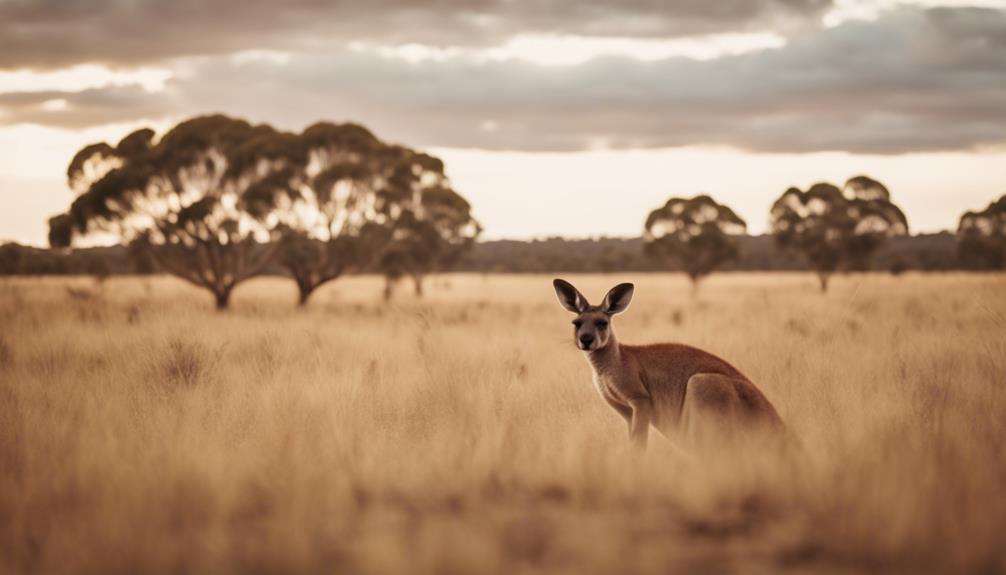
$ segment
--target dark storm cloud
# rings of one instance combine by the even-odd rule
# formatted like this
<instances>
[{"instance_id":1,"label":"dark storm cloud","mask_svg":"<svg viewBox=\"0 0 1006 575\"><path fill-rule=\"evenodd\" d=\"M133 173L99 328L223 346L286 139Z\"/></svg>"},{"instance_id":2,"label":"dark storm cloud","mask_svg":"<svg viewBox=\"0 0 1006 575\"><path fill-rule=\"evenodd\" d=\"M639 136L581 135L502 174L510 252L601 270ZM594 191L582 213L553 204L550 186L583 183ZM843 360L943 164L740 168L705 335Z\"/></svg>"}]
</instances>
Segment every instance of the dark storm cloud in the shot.
<instances>
[{"instance_id":1,"label":"dark storm cloud","mask_svg":"<svg viewBox=\"0 0 1006 575\"><path fill-rule=\"evenodd\" d=\"M182 56L222 53L251 49L296 49L323 44L329 46L355 41L387 43L416 42L437 45L475 45L501 42L518 33L580 34L594 36L662 37L716 32L775 29L816 21L833 0L481 0L335 0L0 0L0 68L55 67L87 62L134 65Z\"/></svg>"},{"instance_id":2,"label":"dark storm cloud","mask_svg":"<svg viewBox=\"0 0 1006 575\"><path fill-rule=\"evenodd\" d=\"M721 143L761 151L800 151L841 150L882 153L967 148L1006 143L1006 11L986 9L900 9L872 22L854 22L793 38L785 47L703 62L680 58L651 62L607 57L568 67L544 67L518 61L480 62L465 58L413 63L361 53L302 53L285 63L262 61L238 63L222 58L207 59L184 78L170 81L165 92L152 95L128 88L0 97L0 105L13 110L2 122L28 121L77 126L139 118L174 117L219 110L296 129L319 118L360 120L385 137L415 145L530 150L575 150L599 144L615 147L647 147ZM42 101L65 97L71 107L59 112L44 111Z\"/></svg>"}]
</instances>

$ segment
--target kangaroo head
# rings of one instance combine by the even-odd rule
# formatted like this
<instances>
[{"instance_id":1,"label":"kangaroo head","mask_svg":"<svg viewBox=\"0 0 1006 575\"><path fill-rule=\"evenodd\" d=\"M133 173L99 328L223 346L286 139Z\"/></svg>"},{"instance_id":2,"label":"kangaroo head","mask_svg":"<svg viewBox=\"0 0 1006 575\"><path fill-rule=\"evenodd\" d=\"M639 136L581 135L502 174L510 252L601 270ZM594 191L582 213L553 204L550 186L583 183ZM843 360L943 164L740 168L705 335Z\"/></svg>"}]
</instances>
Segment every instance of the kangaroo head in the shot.
<instances>
[{"instance_id":1,"label":"kangaroo head","mask_svg":"<svg viewBox=\"0 0 1006 575\"><path fill-rule=\"evenodd\" d=\"M593 351L601 349L608 345L614 339L611 317L626 310L632 298L634 287L632 283L622 283L612 288L605 297L601 305L593 306L587 300L572 284L561 279L554 279L553 285L561 305L567 310L577 315L573 322L574 329L574 343L583 351Z\"/></svg>"}]
</instances>

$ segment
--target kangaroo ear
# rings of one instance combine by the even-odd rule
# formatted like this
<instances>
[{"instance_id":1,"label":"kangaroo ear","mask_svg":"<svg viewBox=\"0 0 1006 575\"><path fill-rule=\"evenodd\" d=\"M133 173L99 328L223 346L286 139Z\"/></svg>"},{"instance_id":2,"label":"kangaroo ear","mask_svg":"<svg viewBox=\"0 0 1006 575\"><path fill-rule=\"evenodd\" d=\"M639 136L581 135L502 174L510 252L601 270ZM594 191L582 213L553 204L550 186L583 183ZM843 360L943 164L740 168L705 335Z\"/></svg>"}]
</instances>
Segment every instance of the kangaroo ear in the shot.
<instances>
[{"instance_id":1,"label":"kangaroo ear","mask_svg":"<svg viewBox=\"0 0 1006 575\"><path fill-rule=\"evenodd\" d=\"M603 311L608 314L617 314L623 312L628 309L634 290L634 285L630 283L622 283L612 288L605 297L602 306Z\"/></svg>"},{"instance_id":2,"label":"kangaroo ear","mask_svg":"<svg viewBox=\"0 0 1006 575\"><path fill-rule=\"evenodd\" d=\"M554 279L553 286L560 303L565 309L571 312L579 314L587 308L589 304L585 297L571 284L561 279Z\"/></svg>"}]
</instances>

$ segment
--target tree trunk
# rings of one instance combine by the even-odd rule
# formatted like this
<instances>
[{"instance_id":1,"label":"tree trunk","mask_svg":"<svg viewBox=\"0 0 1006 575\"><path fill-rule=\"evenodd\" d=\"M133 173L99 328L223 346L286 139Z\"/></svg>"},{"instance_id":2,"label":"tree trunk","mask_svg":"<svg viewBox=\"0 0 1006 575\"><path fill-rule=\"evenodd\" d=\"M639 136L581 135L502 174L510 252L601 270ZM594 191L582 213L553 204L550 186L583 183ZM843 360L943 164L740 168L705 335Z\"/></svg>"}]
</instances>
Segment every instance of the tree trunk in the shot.
<instances>
[{"instance_id":1,"label":"tree trunk","mask_svg":"<svg viewBox=\"0 0 1006 575\"><path fill-rule=\"evenodd\" d=\"M830 275L829 273L818 273L818 276L821 292L825 294L828 290Z\"/></svg>"},{"instance_id":2,"label":"tree trunk","mask_svg":"<svg viewBox=\"0 0 1006 575\"><path fill-rule=\"evenodd\" d=\"M312 281L312 279L309 274L300 274L296 273L296 270L291 269L291 274L293 277L298 288L298 307L304 307L307 303L311 295L320 284Z\"/></svg>"},{"instance_id":3,"label":"tree trunk","mask_svg":"<svg viewBox=\"0 0 1006 575\"><path fill-rule=\"evenodd\" d=\"M691 282L691 296L694 300L698 298L701 276L695 275L689 275Z\"/></svg>"},{"instance_id":4,"label":"tree trunk","mask_svg":"<svg viewBox=\"0 0 1006 575\"><path fill-rule=\"evenodd\" d=\"M305 306L312 294L324 285L341 277L341 272L339 273L333 273L329 275L319 275L313 274L296 280L299 292L298 305L300 307Z\"/></svg>"},{"instance_id":5,"label":"tree trunk","mask_svg":"<svg viewBox=\"0 0 1006 575\"><path fill-rule=\"evenodd\" d=\"M298 307L305 307L311 295L317 286L306 283L298 282Z\"/></svg>"},{"instance_id":6,"label":"tree trunk","mask_svg":"<svg viewBox=\"0 0 1006 575\"><path fill-rule=\"evenodd\" d=\"M414 289L415 297L422 298L424 294L423 287L423 276L420 274L412 274Z\"/></svg>"},{"instance_id":7,"label":"tree trunk","mask_svg":"<svg viewBox=\"0 0 1006 575\"><path fill-rule=\"evenodd\" d=\"M385 276L385 286L383 294L383 298L385 302L389 302L393 295L395 283L398 281L390 276Z\"/></svg>"},{"instance_id":8,"label":"tree trunk","mask_svg":"<svg viewBox=\"0 0 1006 575\"><path fill-rule=\"evenodd\" d=\"M225 288L223 289L214 291L216 309L221 311L226 310L229 306L229 301L231 293L231 288Z\"/></svg>"}]
</instances>

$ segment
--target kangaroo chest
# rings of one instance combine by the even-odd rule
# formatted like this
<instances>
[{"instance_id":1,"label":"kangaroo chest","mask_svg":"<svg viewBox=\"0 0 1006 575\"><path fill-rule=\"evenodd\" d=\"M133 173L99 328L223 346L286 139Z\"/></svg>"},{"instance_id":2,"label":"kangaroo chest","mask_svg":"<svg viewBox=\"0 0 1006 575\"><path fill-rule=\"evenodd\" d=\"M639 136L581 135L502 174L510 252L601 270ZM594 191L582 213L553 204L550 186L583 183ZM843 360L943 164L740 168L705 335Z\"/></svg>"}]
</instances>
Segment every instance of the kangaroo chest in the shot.
<instances>
[{"instance_id":1,"label":"kangaroo chest","mask_svg":"<svg viewBox=\"0 0 1006 575\"><path fill-rule=\"evenodd\" d=\"M628 395L625 383L612 374L600 373L594 370L592 378L594 386L601 397L607 402L622 406L627 406Z\"/></svg>"}]
</instances>

